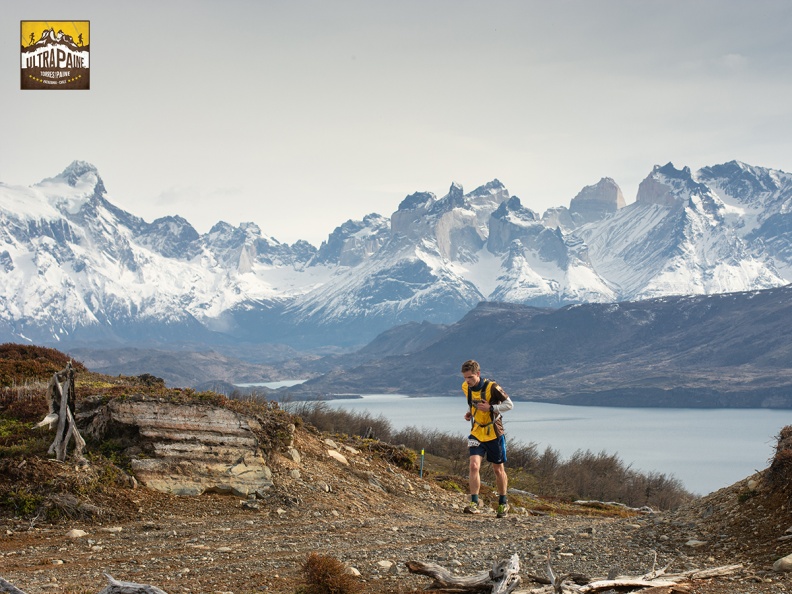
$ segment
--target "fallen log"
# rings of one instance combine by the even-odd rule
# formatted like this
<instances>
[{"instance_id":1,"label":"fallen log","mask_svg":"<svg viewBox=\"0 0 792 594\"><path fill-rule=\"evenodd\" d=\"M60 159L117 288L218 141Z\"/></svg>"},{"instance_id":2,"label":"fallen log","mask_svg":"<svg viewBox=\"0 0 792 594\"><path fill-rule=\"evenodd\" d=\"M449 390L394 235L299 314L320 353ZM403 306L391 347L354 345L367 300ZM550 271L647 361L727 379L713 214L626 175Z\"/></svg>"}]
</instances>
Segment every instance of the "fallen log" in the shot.
<instances>
[{"instance_id":1,"label":"fallen log","mask_svg":"<svg viewBox=\"0 0 792 594\"><path fill-rule=\"evenodd\" d=\"M1 577L0 578L0 593L9 594L26 594L21 590L20 590L11 584Z\"/></svg>"},{"instance_id":2,"label":"fallen log","mask_svg":"<svg viewBox=\"0 0 792 594\"><path fill-rule=\"evenodd\" d=\"M441 592L488 592L492 594L508 594L518 587L521 581L519 574L520 567L518 555L514 554L510 559L496 562L490 571L483 571L477 574L469 576L458 576L453 574L445 568L436 564L417 561L408 561L404 564L410 572L431 577L434 581L425 589Z\"/></svg>"},{"instance_id":3,"label":"fallen log","mask_svg":"<svg viewBox=\"0 0 792 594\"><path fill-rule=\"evenodd\" d=\"M116 580L108 574L104 574L110 583L102 590L97 594L167 594L166 592L154 586L120 581ZM25 592L17 588L1 577L0 578L0 593L7 594L26 594Z\"/></svg>"},{"instance_id":4,"label":"fallen log","mask_svg":"<svg viewBox=\"0 0 792 594\"><path fill-rule=\"evenodd\" d=\"M671 594L688 591L687 583L697 580L731 576L735 575L744 567L740 564L723 566L714 568L694 570L673 574L664 574L662 570L651 572L663 575L663 580L649 574L642 576L618 576L611 579L601 579L593 581L581 586L576 586L564 583L567 576L559 578L553 573L548 561L548 574L550 578L551 586L545 588L532 590L533 594L556 593L567 591L579 594L590 594L613 590L637 592L644 594Z\"/></svg>"},{"instance_id":5,"label":"fallen log","mask_svg":"<svg viewBox=\"0 0 792 594\"><path fill-rule=\"evenodd\" d=\"M582 594L604 591L620 588L639 588L668 587L675 586L678 582L669 580L646 580L639 578L632 578L626 577L618 579L595 581L580 587L576 591Z\"/></svg>"},{"instance_id":6,"label":"fallen log","mask_svg":"<svg viewBox=\"0 0 792 594\"><path fill-rule=\"evenodd\" d=\"M116 580L108 574L104 574L110 583L101 591L97 594L167 594L166 592L156 587L149 585L145 585L129 582L124 582Z\"/></svg>"}]
</instances>

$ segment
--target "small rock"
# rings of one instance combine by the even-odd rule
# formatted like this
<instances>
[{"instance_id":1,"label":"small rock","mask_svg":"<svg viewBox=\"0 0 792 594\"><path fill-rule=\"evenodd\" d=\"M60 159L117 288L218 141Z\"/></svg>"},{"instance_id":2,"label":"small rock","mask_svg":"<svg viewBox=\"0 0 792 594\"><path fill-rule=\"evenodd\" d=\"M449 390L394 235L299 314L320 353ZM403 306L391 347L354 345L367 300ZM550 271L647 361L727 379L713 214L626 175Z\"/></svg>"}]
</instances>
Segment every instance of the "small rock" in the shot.
<instances>
[{"instance_id":1,"label":"small rock","mask_svg":"<svg viewBox=\"0 0 792 594\"><path fill-rule=\"evenodd\" d=\"M377 565L380 570L384 572L390 572L394 564L392 561L387 560L377 561Z\"/></svg>"},{"instance_id":2,"label":"small rock","mask_svg":"<svg viewBox=\"0 0 792 594\"><path fill-rule=\"evenodd\" d=\"M344 573L351 575L355 577L359 577L361 576L361 572L357 569L354 567L350 566L345 568Z\"/></svg>"},{"instance_id":3,"label":"small rock","mask_svg":"<svg viewBox=\"0 0 792 594\"><path fill-rule=\"evenodd\" d=\"M298 450L293 447L289 447L286 451L286 455L295 463L301 463L301 456Z\"/></svg>"},{"instance_id":4,"label":"small rock","mask_svg":"<svg viewBox=\"0 0 792 594\"><path fill-rule=\"evenodd\" d=\"M73 529L68 532L67 532L65 536L69 538L80 538L87 535L87 532L84 531L79 529Z\"/></svg>"},{"instance_id":5,"label":"small rock","mask_svg":"<svg viewBox=\"0 0 792 594\"><path fill-rule=\"evenodd\" d=\"M340 453L334 449L329 449L331 450L327 450L327 454L331 457L345 465L349 465L348 460Z\"/></svg>"},{"instance_id":6,"label":"small rock","mask_svg":"<svg viewBox=\"0 0 792 594\"><path fill-rule=\"evenodd\" d=\"M792 554L791 554L779 559L773 564L773 570L777 572L788 572L792 571Z\"/></svg>"},{"instance_id":7,"label":"small rock","mask_svg":"<svg viewBox=\"0 0 792 594\"><path fill-rule=\"evenodd\" d=\"M695 539L689 539L685 544L685 546L696 548L701 547L707 544L707 543L708 542Z\"/></svg>"}]
</instances>

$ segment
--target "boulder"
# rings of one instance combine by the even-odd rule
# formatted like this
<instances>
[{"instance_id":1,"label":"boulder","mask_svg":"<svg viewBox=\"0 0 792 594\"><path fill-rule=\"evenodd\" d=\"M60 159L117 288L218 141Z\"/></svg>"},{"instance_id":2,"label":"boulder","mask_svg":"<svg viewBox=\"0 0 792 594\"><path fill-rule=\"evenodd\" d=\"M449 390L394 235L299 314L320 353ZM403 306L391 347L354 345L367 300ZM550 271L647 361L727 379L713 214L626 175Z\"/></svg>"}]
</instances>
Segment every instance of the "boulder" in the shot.
<instances>
[{"instance_id":1,"label":"boulder","mask_svg":"<svg viewBox=\"0 0 792 594\"><path fill-rule=\"evenodd\" d=\"M142 397L114 398L108 402L86 399L78 413L78 423L89 436L101 440L114 439L132 454L131 469L137 480L147 488L178 495L197 495L207 492L229 493L240 496L246 496L268 490L272 485L272 475L261 450L256 431L262 428L256 419L228 409L210 404L176 403Z\"/></svg>"}]
</instances>

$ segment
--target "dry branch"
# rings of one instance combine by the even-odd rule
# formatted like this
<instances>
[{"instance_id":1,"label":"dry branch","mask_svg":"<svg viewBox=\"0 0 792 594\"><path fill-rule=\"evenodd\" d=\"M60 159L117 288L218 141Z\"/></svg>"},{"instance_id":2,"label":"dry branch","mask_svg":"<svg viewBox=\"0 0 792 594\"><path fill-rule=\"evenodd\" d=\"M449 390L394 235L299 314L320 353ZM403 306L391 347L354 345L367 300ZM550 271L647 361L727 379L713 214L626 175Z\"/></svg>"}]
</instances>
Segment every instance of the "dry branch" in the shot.
<instances>
[{"instance_id":1,"label":"dry branch","mask_svg":"<svg viewBox=\"0 0 792 594\"><path fill-rule=\"evenodd\" d=\"M496 562L491 570L470 576L456 576L444 567L431 563L426 563L418 561L409 561L405 564L410 572L427 576L433 578L434 582L425 589L446 592L489 592L493 594L507 594L515 589L520 583L519 571L520 567L518 557L515 553L510 559Z\"/></svg>"},{"instance_id":2,"label":"dry branch","mask_svg":"<svg viewBox=\"0 0 792 594\"><path fill-rule=\"evenodd\" d=\"M1 577L0 578L0 593L9 594L26 594L21 590L20 590L11 584Z\"/></svg>"},{"instance_id":3,"label":"dry branch","mask_svg":"<svg viewBox=\"0 0 792 594\"><path fill-rule=\"evenodd\" d=\"M694 580L731 576L735 575L744 567L740 564L730 565L707 569L693 570L674 574L665 574L670 564L660 569L656 569L657 561L657 555L654 550L654 561L651 571L641 576L625 576L609 575L608 578L594 580L579 586L565 582L574 576L570 574L558 576L553 569L551 563L550 551L548 549L546 570L548 579L530 576L534 581L544 584L550 584L540 588L530 590L531 594L562 594L566 593L583 594L593 594L599 592L624 591L634 592L644 594L681 594L689 591L689 585L679 582L690 582ZM664 579L656 579L662 575Z\"/></svg>"},{"instance_id":4,"label":"dry branch","mask_svg":"<svg viewBox=\"0 0 792 594\"><path fill-rule=\"evenodd\" d=\"M110 583L101 591L97 594L167 594L166 592L156 587L149 585L145 585L129 582L124 582L116 580L108 574L104 574Z\"/></svg>"},{"instance_id":5,"label":"dry branch","mask_svg":"<svg viewBox=\"0 0 792 594\"><path fill-rule=\"evenodd\" d=\"M131 582L124 582L116 580L108 574L104 574L110 583L102 590L97 594L167 594L166 592L154 586L139 584ZM1 577L0 578L0 593L9 594L25 594L25 592L17 588Z\"/></svg>"}]
</instances>

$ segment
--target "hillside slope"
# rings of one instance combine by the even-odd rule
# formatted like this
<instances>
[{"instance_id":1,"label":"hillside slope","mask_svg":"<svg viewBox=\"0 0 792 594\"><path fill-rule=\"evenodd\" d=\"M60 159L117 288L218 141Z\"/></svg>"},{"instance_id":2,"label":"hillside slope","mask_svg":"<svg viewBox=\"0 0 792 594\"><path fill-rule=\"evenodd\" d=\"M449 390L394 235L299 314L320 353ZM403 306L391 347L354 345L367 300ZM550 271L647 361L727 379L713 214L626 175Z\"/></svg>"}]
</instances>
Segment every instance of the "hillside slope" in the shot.
<instances>
[{"instance_id":1,"label":"hillside slope","mask_svg":"<svg viewBox=\"0 0 792 594\"><path fill-rule=\"evenodd\" d=\"M481 363L485 376L496 378L514 398L586 405L698 407L792 407L792 347L786 337L792 332L792 286L762 291L705 296L676 297L612 304L586 304L558 309L542 309L514 304L483 303L421 350L365 363L342 373L314 379L289 390L292 394L356 393L455 394L459 387L459 365L472 357Z\"/></svg>"},{"instance_id":2,"label":"hillside slope","mask_svg":"<svg viewBox=\"0 0 792 594\"><path fill-rule=\"evenodd\" d=\"M302 564L313 551L332 556L359 570L362 591L398 594L417 591L427 586L427 578L405 573L406 561L432 562L466 575L488 570L495 561L519 555L524 586L544 577L548 555L555 572L575 574L588 581L609 574L642 575L659 565L671 573L736 564L741 566L728 579L693 579L681 590L693 594L792 592L792 574L772 572L773 563L790 552L788 503L792 495L792 426L782 429L770 467L729 487L670 511L633 510L600 502L569 502L511 490L512 513L497 521L491 507L496 498L485 476L482 492L485 514L474 517L461 512L467 496L454 483L461 480L431 464L419 471L404 449L372 440L320 433L309 426L286 427L294 419L272 407L266 419L266 460L272 471L271 486L246 498L208 493L194 498L165 494L139 486L125 470L124 457L140 450L111 439L89 444L85 463L57 463L43 454L52 435L31 426L46 411L40 387L28 380L23 387L6 385L0 392L0 527L0 576L31 594L56 590L65 594L95 594L105 585L104 572L120 580L157 585L168 592L294 593L300 582ZM230 402L217 395L168 390L154 377L110 378L81 369L80 398L91 392L105 402L143 391L152 407L158 402L230 406L237 411L249 410L256 403ZM32 366L5 347L0 369L14 377L45 377L66 358L49 348L25 353L38 363ZM292 433L288 449L278 446ZM125 438L143 439L131 432Z\"/></svg>"}]
</instances>

